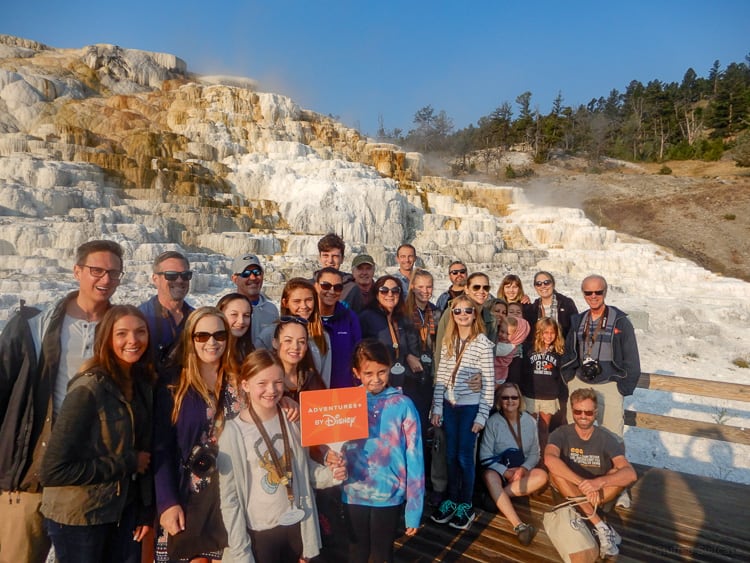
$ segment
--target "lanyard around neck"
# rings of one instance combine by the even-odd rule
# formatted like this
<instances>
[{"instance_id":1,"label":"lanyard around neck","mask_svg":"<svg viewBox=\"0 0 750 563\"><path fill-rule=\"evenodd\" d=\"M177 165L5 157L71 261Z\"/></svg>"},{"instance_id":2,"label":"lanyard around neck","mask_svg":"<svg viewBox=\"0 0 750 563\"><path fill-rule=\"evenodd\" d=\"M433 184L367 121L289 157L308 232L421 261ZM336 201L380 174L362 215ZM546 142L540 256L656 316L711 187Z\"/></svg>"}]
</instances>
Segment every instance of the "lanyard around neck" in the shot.
<instances>
[{"instance_id":1,"label":"lanyard around neck","mask_svg":"<svg viewBox=\"0 0 750 563\"><path fill-rule=\"evenodd\" d=\"M273 464L281 483L285 485L289 501L294 502L294 496L292 486L291 448L290 447L288 433L281 409L277 406L277 412L283 440L285 464L283 468L275 448L262 422L250 403L248 403L248 410L261 435L263 440L272 459Z\"/></svg>"}]
</instances>

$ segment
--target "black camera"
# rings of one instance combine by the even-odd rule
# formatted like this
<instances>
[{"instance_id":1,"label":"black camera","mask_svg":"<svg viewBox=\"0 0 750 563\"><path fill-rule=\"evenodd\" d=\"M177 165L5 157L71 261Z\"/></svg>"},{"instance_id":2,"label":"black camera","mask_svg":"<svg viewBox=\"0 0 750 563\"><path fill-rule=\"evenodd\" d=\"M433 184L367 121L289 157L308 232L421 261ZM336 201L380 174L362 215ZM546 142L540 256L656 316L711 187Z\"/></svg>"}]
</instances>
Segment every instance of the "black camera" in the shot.
<instances>
[{"instance_id":1,"label":"black camera","mask_svg":"<svg viewBox=\"0 0 750 563\"><path fill-rule=\"evenodd\" d=\"M218 445L214 443L207 443L194 446L187 463L187 468L196 476L201 479L208 477L216 471L217 461L217 457L219 452Z\"/></svg>"},{"instance_id":2,"label":"black camera","mask_svg":"<svg viewBox=\"0 0 750 563\"><path fill-rule=\"evenodd\" d=\"M599 361L588 357L584 359L581 368L581 378L586 381L592 381L598 377L602 373L602 369Z\"/></svg>"}]
</instances>

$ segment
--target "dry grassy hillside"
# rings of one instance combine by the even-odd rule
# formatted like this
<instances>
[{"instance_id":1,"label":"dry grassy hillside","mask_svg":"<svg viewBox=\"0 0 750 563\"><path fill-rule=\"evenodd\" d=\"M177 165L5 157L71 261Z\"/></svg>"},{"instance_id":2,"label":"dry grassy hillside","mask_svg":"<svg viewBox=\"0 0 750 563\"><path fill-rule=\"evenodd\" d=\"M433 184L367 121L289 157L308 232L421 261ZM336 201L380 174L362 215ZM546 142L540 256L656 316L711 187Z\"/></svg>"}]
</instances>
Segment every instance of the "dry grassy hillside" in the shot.
<instances>
[{"instance_id":1,"label":"dry grassy hillside","mask_svg":"<svg viewBox=\"0 0 750 563\"><path fill-rule=\"evenodd\" d=\"M708 162L692 161L666 162L672 173L668 175L660 174L661 164L627 165L595 174L585 173L584 163L572 161L534 166L534 176L514 182L525 188L530 200L538 203L582 207L590 218L610 228L655 242L716 272L750 281L750 170L736 167L733 161Z\"/></svg>"}]
</instances>

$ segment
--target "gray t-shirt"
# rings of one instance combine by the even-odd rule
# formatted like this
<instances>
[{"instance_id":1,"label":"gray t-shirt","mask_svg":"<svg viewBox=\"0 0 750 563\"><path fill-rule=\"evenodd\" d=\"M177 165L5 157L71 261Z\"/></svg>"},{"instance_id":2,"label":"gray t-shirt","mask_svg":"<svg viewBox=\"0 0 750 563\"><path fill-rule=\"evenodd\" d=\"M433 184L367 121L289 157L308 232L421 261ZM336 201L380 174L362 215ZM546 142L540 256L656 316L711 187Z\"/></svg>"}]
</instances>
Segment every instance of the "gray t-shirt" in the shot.
<instances>
[{"instance_id":1,"label":"gray t-shirt","mask_svg":"<svg viewBox=\"0 0 750 563\"><path fill-rule=\"evenodd\" d=\"M574 423L568 425L560 427L550 434L548 442L554 445L560 449L560 456L567 466L578 475L587 479L596 477L606 474L613 468L612 459L625 453L623 445L608 431L598 427L594 427L594 432L588 440L582 440L575 431Z\"/></svg>"}]
</instances>

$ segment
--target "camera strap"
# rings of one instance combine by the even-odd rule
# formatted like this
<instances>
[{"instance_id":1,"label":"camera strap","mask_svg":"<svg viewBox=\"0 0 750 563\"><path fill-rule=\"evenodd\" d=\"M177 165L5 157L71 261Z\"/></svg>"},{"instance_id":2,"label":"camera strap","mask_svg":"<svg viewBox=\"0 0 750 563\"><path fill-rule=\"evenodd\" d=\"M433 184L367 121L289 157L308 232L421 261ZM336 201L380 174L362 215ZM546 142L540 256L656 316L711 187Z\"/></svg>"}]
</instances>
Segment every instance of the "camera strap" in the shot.
<instances>
[{"instance_id":1,"label":"camera strap","mask_svg":"<svg viewBox=\"0 0 750 563\"><path fill-rule=\"evenodd\" d=\"M604 314L599 319L599 321L593 332L590 339L589 338L591 323L590 311L586 312L583 337L584 339L584 358L591 357L591 353L599 336L606 327L608 312L608 307L605 307ZM600 347L597 356L597 361L601 351Z\"/></svg>"},{"instance_id":2,"label":"camera strap","mask_svg":"<svg viewBox=\"0 0 750 563\"><path fill-rule=\"evenodd\" d=\"M255 424L258 429L270 455L281 484L285 485L289 501L293 504L294 500L294 495L292 487L292 466L291 462L292 454L290 446L288 432L282 412L277 404L277 415L279 419L283 442L284 450L284 465L282 468L282 460L280 460L277 452L262 422L250 403L248 402L247 408Z\"/></svg>"}]
</instances>

